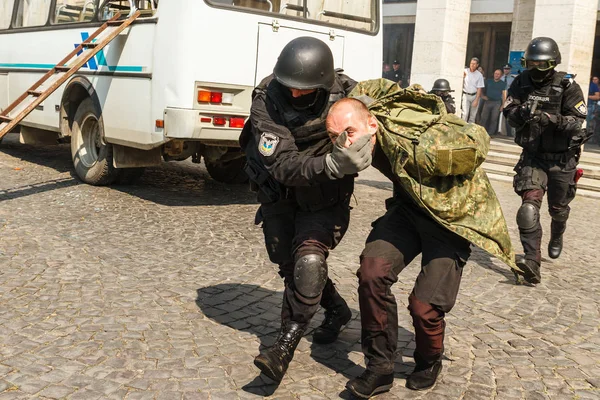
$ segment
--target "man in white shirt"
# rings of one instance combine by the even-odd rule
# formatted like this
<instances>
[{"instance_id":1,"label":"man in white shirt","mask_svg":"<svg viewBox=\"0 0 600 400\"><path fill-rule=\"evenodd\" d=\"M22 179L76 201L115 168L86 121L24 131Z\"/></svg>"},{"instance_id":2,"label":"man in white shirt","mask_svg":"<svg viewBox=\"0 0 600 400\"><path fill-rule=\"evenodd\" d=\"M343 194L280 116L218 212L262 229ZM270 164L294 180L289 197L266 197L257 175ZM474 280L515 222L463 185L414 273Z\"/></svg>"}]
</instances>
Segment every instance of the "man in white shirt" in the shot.
<instances>
[{"instance_id":1,"label":"man in white shirt","mask_svg":"<svg viewBox=\"0 0 600 400\"><path fill-rule=\"evenodd\" d=\"M485 85L483 76L477 69L479 65L479 58L473 57L470 61L469 68L465 69L463 77L462 115L462 119L468 122L475 122L476 115L483 89Z\"/></svg>"}]
</instances>

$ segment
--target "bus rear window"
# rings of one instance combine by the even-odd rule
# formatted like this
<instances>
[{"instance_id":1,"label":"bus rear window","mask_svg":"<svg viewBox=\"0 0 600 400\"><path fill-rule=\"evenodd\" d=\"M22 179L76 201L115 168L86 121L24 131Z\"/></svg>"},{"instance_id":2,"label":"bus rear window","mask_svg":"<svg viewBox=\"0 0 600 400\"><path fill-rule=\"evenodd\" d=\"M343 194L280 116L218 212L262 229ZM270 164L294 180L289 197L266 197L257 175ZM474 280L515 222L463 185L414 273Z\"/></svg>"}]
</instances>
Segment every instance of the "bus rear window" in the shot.
<instances>
[{"instance_id":1,"label":"bus rear window","mask_svg":"<svg viewBox=\"0 0 600 400\"><path fill-rule=\"evenodd\" d=\"M0 0L0 29L5 29L9 28L12 16L13 10L14 0Z\"/></svg>"},{"instance_id":2,"label":"bus rear window","mask_svg":"<svg viewBox=\"0 0 600 400\"><path fill-rule=\"evenodd\" d=\"M377 0L205 0L210 4L242 9L252 9L281 15L285 15L309 20L323 22L328 24L374 32L377 28Z\"/></svg>"},{"instance_id":3,"label":"bus rear window","mask_svg":"<svg viewBox=\"0 0 600 400\"><path fill-rule=\"evenodd\" d=\"M17 0L17 13L15 21L15 27L32 27L45 25L48 19L48 15L49 13L51 0Z\"/></svg>"},{"instance_id":4,"label":"bus rear window","mask_svg":"<svg viewBox=\"0 0 600 400\"><path fill-rule=\"evenodd\" d=\"M66 23L85 22L93 20L97 5L97 0L57 0L54 12L53 22L57 24Z\"/></svg>"},{"instance_id":5,"label":"bus rear window","mask_svg":"<svg viewBox=\"0 0 600 400\"><path fill-rule=\"evenodd\" d=\"M108 1L104 0L101 4L99 12L99 20L107 20L112 18L117 12L121 12L121 19L126 18L131 11L130 0L112 0ZM155 14L158 4L158 0L135 0L135 5L140 11L140 17L151 17Z\"/></svg>"}]
</instances>

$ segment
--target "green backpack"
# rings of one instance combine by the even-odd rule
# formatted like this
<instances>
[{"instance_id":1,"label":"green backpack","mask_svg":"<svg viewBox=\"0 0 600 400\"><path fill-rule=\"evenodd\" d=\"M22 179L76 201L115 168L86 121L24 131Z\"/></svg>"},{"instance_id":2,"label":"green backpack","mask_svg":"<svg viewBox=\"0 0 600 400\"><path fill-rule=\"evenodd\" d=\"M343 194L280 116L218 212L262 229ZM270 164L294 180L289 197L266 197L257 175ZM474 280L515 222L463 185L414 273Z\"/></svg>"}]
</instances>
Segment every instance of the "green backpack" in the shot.
<instances>
[{"instance_id":1,"label":"green backpack","mask_svg":"<svg viewBox=\"0 0 600 400\"><path fill-rule=\"evenodd\" d=\"M416 179L432 177L466 175L473 173L484 161L488 152L490 138L484 128L474 124L468 124L453 114L448 114L441 98L435 95L426 93L419 85L414 85L405 90L392 82L382 79L369 82L369 96L376 95L368 107L371 113L377 117L380 127L382 145L390 151L390 145L396 153L395 161L400 161L406 171ZM359 84L349 96L359 97L366 92ZM379 85L374 91L373 85Z\"/></svg>"}]
</instances>

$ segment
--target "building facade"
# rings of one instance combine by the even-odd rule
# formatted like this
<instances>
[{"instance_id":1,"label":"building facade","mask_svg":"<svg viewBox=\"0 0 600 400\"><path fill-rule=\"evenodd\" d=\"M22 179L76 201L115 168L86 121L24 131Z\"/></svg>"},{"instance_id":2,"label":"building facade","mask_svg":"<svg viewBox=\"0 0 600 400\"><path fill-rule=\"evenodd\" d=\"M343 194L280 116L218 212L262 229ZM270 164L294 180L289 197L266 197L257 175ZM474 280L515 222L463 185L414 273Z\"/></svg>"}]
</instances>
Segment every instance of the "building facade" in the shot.
<instances>
[{"instance_id":1,"label":"building facade","mask_svg":"<svg viewBox=\"0 0 600 400\"><path fill-rule=\"evenodd\" d=\"M463 71L471 57L479 57L486 77L492 77L493 70L511 62L515 74L519 72L519 59L532 37L549 36L556 40L560 47L562 55L562 63L557 69L577 74L579 83L586 91L590 76L600 74L600 39L600 4L599 0L384 0L383 12L384 30L384 62L399 61L401 70L411 83L419 83L428 89L436 78L447 78L459 97Z\"/></svg>"}]
</instances>

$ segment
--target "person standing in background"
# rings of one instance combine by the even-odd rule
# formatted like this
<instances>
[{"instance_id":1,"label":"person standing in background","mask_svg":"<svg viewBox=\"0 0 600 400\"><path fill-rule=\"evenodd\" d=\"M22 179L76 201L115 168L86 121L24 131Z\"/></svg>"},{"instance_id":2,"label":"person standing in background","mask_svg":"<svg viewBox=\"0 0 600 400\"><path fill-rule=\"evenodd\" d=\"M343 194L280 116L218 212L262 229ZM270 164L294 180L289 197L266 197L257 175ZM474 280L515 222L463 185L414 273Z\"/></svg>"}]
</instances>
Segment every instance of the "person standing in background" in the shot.
<instances>
[{"instance_id":1,"label":"person standing in background","mask_svg":"<svg viewBox=\"0 0 600 400\"><path fill-rule=\"evenodd\" d=\"M505 82L501 79L503 75L502 70L498 69L494 71L494 77L486 80L485 94L483 98L485 101L482 110L481 124L490 136L496 135L499 124L499 117L503 107L503 104L506 98L506 87Z\"/></svg>"},{"instance_id":2,"label":"person standing in background","mask_svg":"<svg viewBox=\"0 0 600 400\"><path fill-rule=\"evenodd\" d=\"M479 58L473 57L470 61L469 68L464 69L463 79L462 114L462 119L468 122L475 122L477 112L483 89L485 86L483 75L476 69L479 67Z\"/></svg>"}]
</instances>

